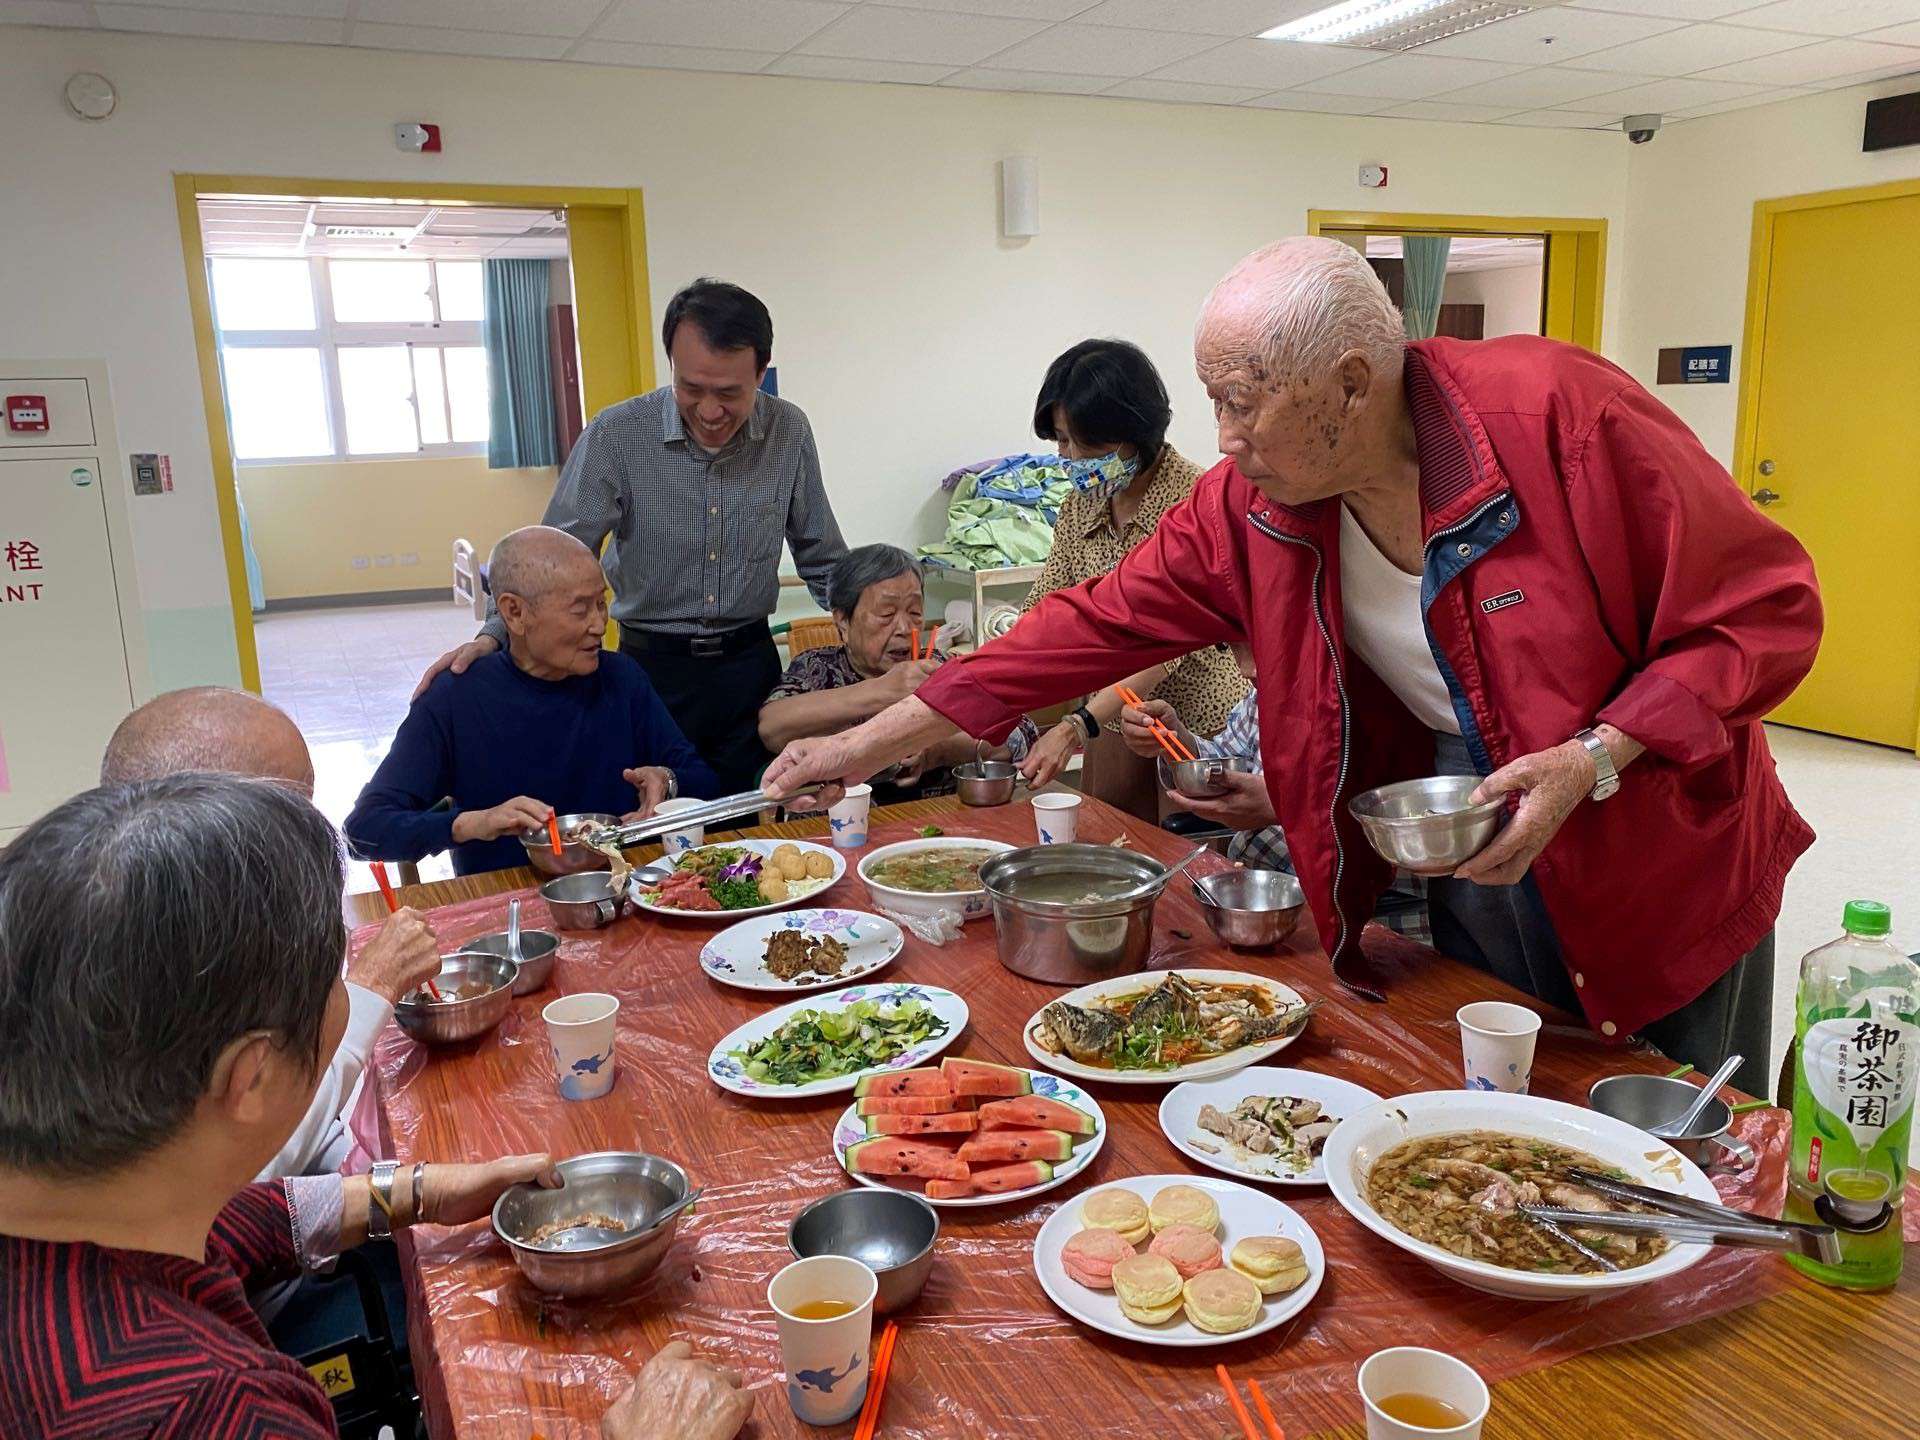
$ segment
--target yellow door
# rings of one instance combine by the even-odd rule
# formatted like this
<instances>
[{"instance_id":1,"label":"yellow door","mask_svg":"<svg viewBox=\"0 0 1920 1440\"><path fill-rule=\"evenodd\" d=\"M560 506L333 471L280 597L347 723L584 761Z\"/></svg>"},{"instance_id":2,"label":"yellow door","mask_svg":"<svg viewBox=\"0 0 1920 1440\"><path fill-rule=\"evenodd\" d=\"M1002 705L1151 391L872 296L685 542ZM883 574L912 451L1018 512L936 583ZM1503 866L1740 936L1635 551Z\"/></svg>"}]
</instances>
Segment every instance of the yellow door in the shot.
<instances>
[{"instance_id":1,"label":"yellow door","mask_svg":"<svg viewBox=\"0 0 1920 1440\"><path fill-rule=\"evenodd\" d=\"M1920 195L1782 211L1773 217L1766 275L1754 438L1741 481L1772 516L1802 540L1816 564L1826 615L1825 637L1812 673L1771 718L1788 725L1910 749L1920 748L1920 292L1896 257L1920 256Z\"/></svg>"}]
</instances>

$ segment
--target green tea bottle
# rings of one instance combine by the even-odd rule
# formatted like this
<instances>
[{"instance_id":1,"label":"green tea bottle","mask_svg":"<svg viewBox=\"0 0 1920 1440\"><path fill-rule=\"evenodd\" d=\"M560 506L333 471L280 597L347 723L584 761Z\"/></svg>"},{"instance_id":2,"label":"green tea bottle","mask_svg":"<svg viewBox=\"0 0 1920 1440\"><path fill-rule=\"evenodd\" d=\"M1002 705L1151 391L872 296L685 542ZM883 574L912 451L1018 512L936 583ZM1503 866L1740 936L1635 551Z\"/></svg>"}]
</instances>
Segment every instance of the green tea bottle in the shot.
<instances>
[{"instance_id":1,"label":"green tea bottle","mask_svg":"<svg viewBox=\"0 0 1920 1440\"><path fill-rule=\"evenodd\" d=\"M1920 1058L1920 968L1889 940L1890 908L1873 901L1851 901L1844 908L1842 937L1810 952L1803 960L1797 1000L1797 1050L1787 1211L1789 1218L1833 1225L1839 1233L1842 1259L1836 1267L1793 1254L1788 1262L1822 1283L1860 1290L1881 1290L1897 1283L1903 1258L1901 1207Z\"/></svg>"}]
</instances>

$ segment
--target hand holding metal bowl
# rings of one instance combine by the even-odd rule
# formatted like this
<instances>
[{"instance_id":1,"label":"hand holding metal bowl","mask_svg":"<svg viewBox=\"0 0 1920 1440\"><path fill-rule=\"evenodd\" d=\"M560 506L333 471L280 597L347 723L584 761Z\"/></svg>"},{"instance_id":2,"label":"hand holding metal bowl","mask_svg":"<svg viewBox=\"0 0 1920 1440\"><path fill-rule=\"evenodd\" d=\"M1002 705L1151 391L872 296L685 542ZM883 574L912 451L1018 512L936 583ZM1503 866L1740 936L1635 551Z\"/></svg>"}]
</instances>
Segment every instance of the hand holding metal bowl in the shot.
<instances>
[{"instance_id":1,"label":"hand holding metal bowl","mask_svg":"<svg viewBox=\"0 0 1920 1440\"><path fill-rule=\"evenodd\" d=\"M521 1184L503 1193L492 1208L493 1230L507 1243L520 1270L537 1289L566 1298L587 1298L622 1291L653 1273L666 1254L681 1213L700 1195L680 1166L665 1158L638 1152L597 1152L562 1161L556 1166L565 1184L558 1190Z\"/></svg>"},{"instance_id":2,"label":"hand holding metal bowl","mask_svg":"<svg viewBox=\"0 0 1920 1440\"><path fill-rule=\"evenodd\" d=\"M1389 862L1416 875L1434 877L1450 875L1489 844L1504 822L1506 809L1503 797L1475 805L1470 798L1481 782L1478 776L1438 776L1392 783L1363 793L1351 799L1349 807L1375 851Z\"/></svg>"}]
</instances>

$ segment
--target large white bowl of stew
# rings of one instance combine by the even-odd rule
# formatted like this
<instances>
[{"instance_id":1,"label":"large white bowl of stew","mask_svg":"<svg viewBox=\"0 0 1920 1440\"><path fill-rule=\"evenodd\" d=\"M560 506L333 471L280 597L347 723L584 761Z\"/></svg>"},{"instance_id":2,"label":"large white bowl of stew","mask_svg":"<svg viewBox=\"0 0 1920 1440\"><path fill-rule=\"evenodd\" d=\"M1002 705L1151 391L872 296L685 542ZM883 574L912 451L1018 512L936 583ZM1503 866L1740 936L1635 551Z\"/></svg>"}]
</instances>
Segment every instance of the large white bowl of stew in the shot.
<instances>
[{"instance_id":1,"label":"large white bowl of stew","mask_svg":"<svg viewBox=\"0 0 1920 1440\"><path fill-rule=\"evenodd\" d=\"M995 856L1017 848L1005 842L962 836L932 836L879 847L860 860L857 873L868 888L876 908L897 914L929 916L941 910L954 911L967 921L990 913L990 902L979 877L979 866Z\"/></svg>"},{"instance_id":2,"label":"large white bowl of stew","mask_svg":"<svg viewBox=\"0 0 1920 1440\"><path fill-rule=\"evenodd\" d=\"M1718 1204L1716 1190L1696 1165L1648 1133L1583 1107L1526 1095L1473 1091L1434 1091L1383 1100L1347 1116L1327 1139L1322 1160L1331 1194L1362 1226L1469 1287L1516 1298L1550 1300L1610 1295L1676 1274L1703 1259L1708 1246L1575 1228L1574 1237L1621 1267L1610 1272L1527 1220L1510 1202L1521 1201L1559 1208L1622 1208L1560 1178L1566 1165L1579 1166L1647 1187Z\"/></svg>"}]
</instances>

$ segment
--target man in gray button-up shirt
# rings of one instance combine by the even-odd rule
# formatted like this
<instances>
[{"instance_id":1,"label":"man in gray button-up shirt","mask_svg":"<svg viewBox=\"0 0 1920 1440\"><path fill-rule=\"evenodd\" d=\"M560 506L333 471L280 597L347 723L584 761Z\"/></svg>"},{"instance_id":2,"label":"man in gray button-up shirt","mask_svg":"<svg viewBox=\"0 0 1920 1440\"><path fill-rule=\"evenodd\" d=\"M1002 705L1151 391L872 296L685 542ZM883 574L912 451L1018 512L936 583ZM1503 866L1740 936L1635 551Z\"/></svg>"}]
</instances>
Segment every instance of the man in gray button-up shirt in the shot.
<instances>
[{"instance_id":1,"label":"man in gray button-up shirt","mask_svg":"<svg viewBox=\"0 0 1920 1440\"><path fill-rule=\"evenodd\" d=\"M802 409L758 389L771 355L772 325L764 304L739 287L703 278L675 295L664 316L663 337L673 369L673 384L606 408L587 427L568 459L542 521L603 552L622 649L641 663L682 730L732 789L751 789L767 756L757 737L757 710L779 679L780 666L766 620L776 607L782 542L791 546L799 572L824 609L828 574L846 549L826 495L811 427ZM463 671L470 661L505 644L505 629L494 615L475 639L435 664Z\"/></svg>"}]
</instances>

